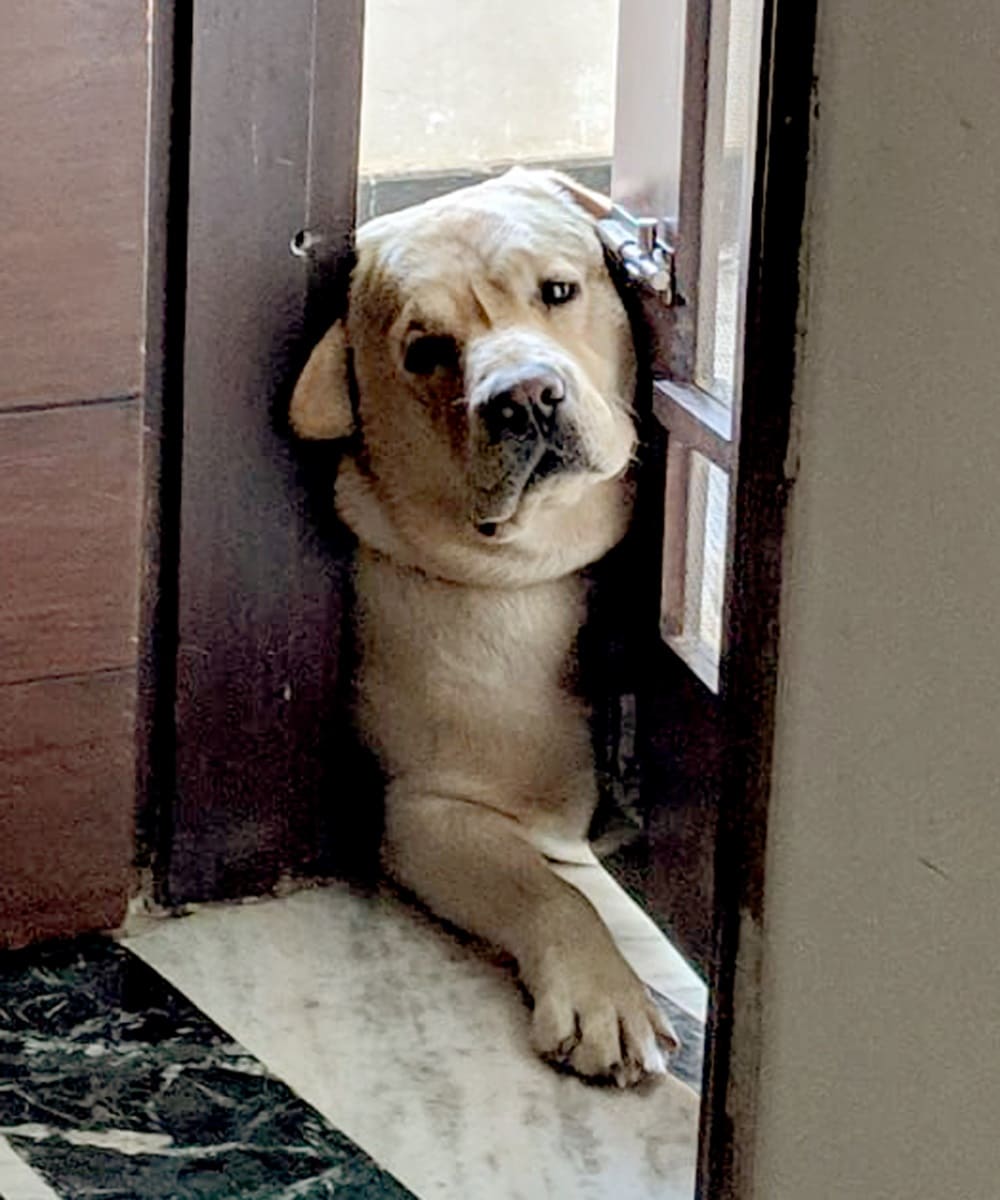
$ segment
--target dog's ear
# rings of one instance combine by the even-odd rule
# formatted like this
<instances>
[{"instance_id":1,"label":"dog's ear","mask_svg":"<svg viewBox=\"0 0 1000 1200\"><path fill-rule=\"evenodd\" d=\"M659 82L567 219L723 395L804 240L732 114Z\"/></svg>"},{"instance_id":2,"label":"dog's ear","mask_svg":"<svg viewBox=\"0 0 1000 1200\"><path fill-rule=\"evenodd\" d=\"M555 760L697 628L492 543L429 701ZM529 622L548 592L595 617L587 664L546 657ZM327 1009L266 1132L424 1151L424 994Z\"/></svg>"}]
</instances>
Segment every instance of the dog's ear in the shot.
<instances>
[{"instance_id":1,"label":"dog's ear","mask_svg":"<svg viewBox=\"0 0 1000 1200\"><path fill-rule=\"evenodd\" d=\"M546 182L552 189L569 198L596 221L610 216L613 209L613 202L610 197L586 187L560 171L549 169L543 172Z\"/></svg>"},{"instance_id":2,"label":"dog's ear","mask_svg":"<svg viewBox=\"0 0 1000 1200\"><path fill-rule=\"evenodd\" d=\"M610 216L614 206L611 198L587 187L560 171L548 168L532 169L515 166L500 178L510 185L523 189L555 195L568 204L582 211L596 221Z\"/></svg>"},{"instance_id":3,"label":"dog's ear","mask_svg":"<svg viewBox=\"0 0 1000 1200\"><path fill-rule=\"evenodd\" d=\"M354 428L352 405L349 356L344 321L337 321L315 346L295 386L291 400L289 414L290 425L296 434L304 439L325 440L342 439L350 436Z\"/></svg>"}]
</instances>

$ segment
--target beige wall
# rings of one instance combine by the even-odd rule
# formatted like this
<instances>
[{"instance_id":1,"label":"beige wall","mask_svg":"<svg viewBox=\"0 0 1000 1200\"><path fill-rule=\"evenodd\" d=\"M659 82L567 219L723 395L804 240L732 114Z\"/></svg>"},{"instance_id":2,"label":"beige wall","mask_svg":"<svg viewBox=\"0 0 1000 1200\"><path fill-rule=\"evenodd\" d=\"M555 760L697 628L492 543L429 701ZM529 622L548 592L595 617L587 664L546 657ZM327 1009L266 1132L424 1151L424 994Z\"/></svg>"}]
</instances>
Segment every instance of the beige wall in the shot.
<instances>
[{"instance_id":1,"label":"beige wall","mask_svg":"<svg viewBox=\"0 0 1000 1200\"><path fill-rule=\"evenodd\" d=\"M808 245L806 333L796 401L799 474L791 505L775 779L766 884L763 1079L756 1176L759 1200L989 1199L1000 1194L1000 241L1000 9L995 0L821 1L818 53L819 101Z\"/></svg>"},{"instance_id":2,"label":"beige wall","mask_svg":"<svg viewBox=\"0 0 1000 1200\"><path fill-rule=\"evenodd\" d=\"M605 157L612 151L618 0L368 0L366 6L361 161L363 175L446 170L518 160Z\"/></svg>"}]
</instances>

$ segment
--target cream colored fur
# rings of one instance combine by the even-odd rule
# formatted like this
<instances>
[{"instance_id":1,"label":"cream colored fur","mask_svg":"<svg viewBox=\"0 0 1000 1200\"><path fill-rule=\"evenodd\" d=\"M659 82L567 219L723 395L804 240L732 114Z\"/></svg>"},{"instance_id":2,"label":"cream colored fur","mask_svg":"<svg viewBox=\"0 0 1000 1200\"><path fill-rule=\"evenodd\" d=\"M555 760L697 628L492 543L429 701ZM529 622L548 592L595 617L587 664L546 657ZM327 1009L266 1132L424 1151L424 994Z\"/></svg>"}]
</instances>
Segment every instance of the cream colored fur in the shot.
<instances>
[{"instance_id":1,"label":"cream colored fur","mask_svg":"<svg viewBox=\"0 0 1000 1200\"><path fill-rule=\"evenodd\" d=\"M605 267L592 221L558 176L514 170L502 178L373 222L359 230L348 314L318 345L295 390L290 419L302 437L356 435L340 466L336 489L337 511L358 537L356 625L361 649L357 720L388 777L384 860L390 873L439 915L511 952L533 1001L532 1040L538 1052L587 1076L631 1083L665 1070L661 1044L672 1036L588 901L553 873L546 860L583 858L596 795L586 709L572 688L575 641L585 609L580 569L602 556L624 533L631 503L625 478L636 440L630 410L636 367L626 316ZM557 371L567 390L558 412L576 447L574 464L524 488L504 475L511 447L496 448L484 434L488 399L527 363ZM429 336L453 338L457 357L430 373L408 370L407 350L414 339ZM546 280L573 283L580 291L566 305L545 305L539 289Z\"/></svg>"}]
</instances>

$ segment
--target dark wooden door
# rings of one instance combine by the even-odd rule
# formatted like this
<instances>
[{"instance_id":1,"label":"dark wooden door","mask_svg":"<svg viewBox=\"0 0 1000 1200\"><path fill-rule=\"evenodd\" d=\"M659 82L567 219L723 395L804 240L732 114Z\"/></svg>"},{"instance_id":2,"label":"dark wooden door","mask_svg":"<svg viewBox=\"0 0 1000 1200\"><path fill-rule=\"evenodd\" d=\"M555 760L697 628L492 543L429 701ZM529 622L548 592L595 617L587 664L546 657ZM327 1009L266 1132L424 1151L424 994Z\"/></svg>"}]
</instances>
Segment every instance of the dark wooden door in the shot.
<instances>
[{"instance_id":1,"label":"dark wooden door","mask_svg":"<svg viewBox=\"0 0 1000 1200\"><path fill-rule=\"evenodd\" d=\"M159 460L149 493L152 549L146 595L147 628L145 710L150 748L143 829L161 897L173 903L262 891L288 872L317 868L328 848L326 822L336 790L348 792L351 781L331 769L339 654L343 563L309 513L304 474L283 425L288 386L303 357L313 326L323 324L329 280L349 243L354 211L361 42L361 0L201 1L197 4L161 4L157 20L154 151L165 201L153 212L149 391L156 401ZM289 250L295 235L308 227L319 240L317 255L307 260Z\"/></svg>"}]
</instances>

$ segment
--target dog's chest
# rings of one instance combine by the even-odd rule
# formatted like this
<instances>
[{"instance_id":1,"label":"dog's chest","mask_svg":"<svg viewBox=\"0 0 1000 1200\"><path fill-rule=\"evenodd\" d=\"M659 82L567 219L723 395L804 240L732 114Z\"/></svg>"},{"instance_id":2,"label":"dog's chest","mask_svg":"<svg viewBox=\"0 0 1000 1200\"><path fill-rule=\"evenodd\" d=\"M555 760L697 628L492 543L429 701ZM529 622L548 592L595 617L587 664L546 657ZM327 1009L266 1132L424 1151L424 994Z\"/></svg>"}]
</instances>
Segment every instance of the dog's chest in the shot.
<instances>
[{"instance_id":1,"label":"dog's chest","mask_svg":"<svg viewBox=\"0 0 1000 1200\"><path fill-rule=\"evenodd\" d=\"M419 772L460 773L511 781L524 777L534 781L590 769L588 733L584 708L572 691L576 639L583 614L583 584L577 577L511 590L464 587L431 580L417 572L401 570L382 557L361 550L357 567L358 629L360 644L359 713L362 729L392 774Z\"/></svg>"}]
</instances>

